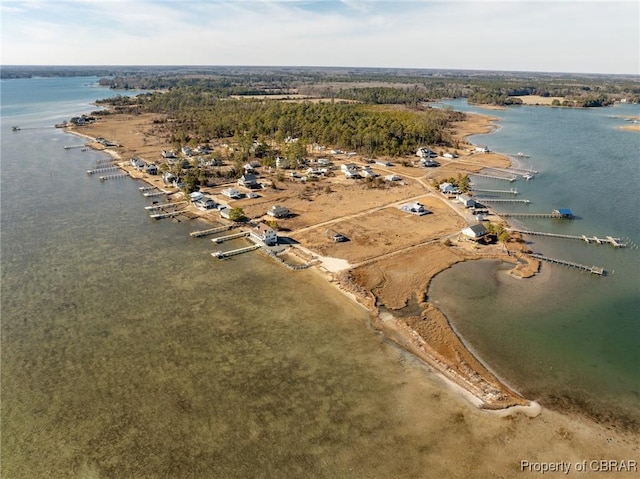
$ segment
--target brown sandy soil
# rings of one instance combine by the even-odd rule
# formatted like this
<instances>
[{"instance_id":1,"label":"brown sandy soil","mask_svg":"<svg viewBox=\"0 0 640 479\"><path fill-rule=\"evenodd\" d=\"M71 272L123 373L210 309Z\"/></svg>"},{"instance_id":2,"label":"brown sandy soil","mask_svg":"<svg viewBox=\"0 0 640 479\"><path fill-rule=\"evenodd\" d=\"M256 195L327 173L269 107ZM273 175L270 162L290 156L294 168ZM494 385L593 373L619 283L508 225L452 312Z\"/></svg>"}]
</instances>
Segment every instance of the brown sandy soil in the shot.
<instances>
[{"instance_id":1,"label":"brown sandy soil","mask_svg":"<svg viewBox=\"0 0 640 479\"><path fill-rule=\"evenodd\" d=\"M640 132L640 125L623 125L625 126L620 126L620 129L624 130Z\"/></svg>"}]
</instances>

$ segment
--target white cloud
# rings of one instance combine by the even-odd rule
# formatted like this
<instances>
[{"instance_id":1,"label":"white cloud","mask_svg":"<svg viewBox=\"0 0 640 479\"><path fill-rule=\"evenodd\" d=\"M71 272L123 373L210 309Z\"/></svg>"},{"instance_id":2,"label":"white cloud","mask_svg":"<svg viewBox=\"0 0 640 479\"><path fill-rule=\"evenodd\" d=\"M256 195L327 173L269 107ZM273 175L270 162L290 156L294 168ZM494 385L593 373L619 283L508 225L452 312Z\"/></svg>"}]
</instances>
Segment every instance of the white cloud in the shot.
<instances>
[{"instance_id":1,"label":"white cloud","mask_svg":"<svg viewBox=\"0 0 640 479\"><path fill-rule=\"evenodd\" d=\"M28 1L5 1L2 5L2 63L59 64L99 63L106 64L228 64L376 66L402 67L638 73L640 34L640 5L636 2L561 1L555 2L503 0L458 2L345 0L339 1L302 0L193 0L189 1L167 0L85 0L48 2Z\"/></svg>"}]
</instances>

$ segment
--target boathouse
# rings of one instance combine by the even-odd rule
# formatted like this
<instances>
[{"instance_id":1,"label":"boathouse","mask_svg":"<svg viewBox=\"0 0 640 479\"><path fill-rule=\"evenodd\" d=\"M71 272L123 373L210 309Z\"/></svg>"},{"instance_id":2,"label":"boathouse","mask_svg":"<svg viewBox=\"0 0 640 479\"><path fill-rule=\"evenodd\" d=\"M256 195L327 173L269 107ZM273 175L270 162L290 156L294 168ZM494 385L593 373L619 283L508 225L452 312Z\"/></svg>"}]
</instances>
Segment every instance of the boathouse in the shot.
<instances>
[{"instance_id":1,"label":"boathouse","mask_svg":"<svg viewBox=\"0 0 640 479\"><path fill-rule=\"evenodd\" d=\"M559 208L561 209L555 209L553 212L554 215L564 218L569 218L569 219L574 217L571 210L569 209L563 208Z\"/></svg>"}]
</instances>

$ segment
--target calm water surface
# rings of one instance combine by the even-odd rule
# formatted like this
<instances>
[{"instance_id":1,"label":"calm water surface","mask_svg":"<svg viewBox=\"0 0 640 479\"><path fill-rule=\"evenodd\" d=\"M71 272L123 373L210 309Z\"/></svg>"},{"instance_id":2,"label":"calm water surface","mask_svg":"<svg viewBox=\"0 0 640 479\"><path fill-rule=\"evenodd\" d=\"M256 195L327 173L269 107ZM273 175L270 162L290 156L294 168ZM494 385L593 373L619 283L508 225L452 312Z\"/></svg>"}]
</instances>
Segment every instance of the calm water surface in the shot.
<instances>
[{"instance_id":1,"label":"calm water surface","mask_svg":"<svg viewBox=\"0 0 640 479\"><path fill-rule=\"evenodd\" d=\"M1 256L2 358L2 478L101 477L207 478L256 477L422 477L429 462L439 464L437 444L450 437L446 404L433 419L425 402L441 400L440 388L416 361L388 344L369 327L368 314L310 271L292 272L256 252L219 262L209 255L215 249L208 239L192 240L187 233L203 226L192 223L150 220L143 207L150 203L137 191L140 184L128 179L101 182L85 173L103 154L62 147L82 144L82 140L51 127L54 123L93 109L88 102L113 93L93 86L96 78L11 80L2 82ZM12 132L11 125L21 125L22 131Z\"/></svg>"},{"instance_id":2,"label":"calm water surface","mask_svg":"<svg viewBox=\"0 0 640 479\"><path fill-rule=\"evenodd\" d=\"M505 267L495 262L482 261L459 264L437 276L430 287L429 295L444 311L469 344L495 369L526 395L549 405L559 404L599 418L616 418L618 423L638 427L640 420L640 261L637 249L615 250L608 246L588 245L582 242L529 236L530 249L547 255L589 265L603 266L609 274L602 278L552 265L543 265L542 275L531 280L517 280L503 273ZM640 180L640 136L637 132L620 130L619 126L630 124L617 116L637 116L640 112L638 105L619 105L612 108L583 110L537 107L517 107L488 113L498 117L499 128L495 133L470 138L477 144L488 144L492 150L513 154L521 151L532 157L521 161L522 166L540 171L534 180L512 183L474 178L479 187L498 189L518 188L521 198L531 199L531 205L501 206L498 211L550 212L555 208L570 208L579 218L574 221L533 220L515 219L511 222L524 229L574 235L629 237L632 245L640 243L640 200L637 193ZM460 101L449 102L455 109L487 113Z\"/></svg>"}]
</instances>

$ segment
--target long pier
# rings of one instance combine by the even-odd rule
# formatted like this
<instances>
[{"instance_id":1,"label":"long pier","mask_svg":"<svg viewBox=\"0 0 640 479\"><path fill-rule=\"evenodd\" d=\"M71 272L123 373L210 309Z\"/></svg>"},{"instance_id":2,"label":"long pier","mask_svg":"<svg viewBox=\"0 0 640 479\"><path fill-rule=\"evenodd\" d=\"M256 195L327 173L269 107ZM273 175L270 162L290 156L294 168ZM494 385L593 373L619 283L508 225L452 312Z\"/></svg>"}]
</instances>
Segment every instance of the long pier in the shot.
<instances>
[{"instance_id":1,"label":"long pier","mask_svg":"<svg viewBox=\"0 0 640 479\"><path fill-rule=\"evenodd\" d=\"M119 167L117 166L103 166L105 167L101 167L93 169L87 170L87 174L92 175L92 174L103 173L111 171L115 171L119 169Z\"/></svg>"},{"instance_id":2,"label":"long pier","mask_svg":"<svg viewBox=\"0 0 640 479\"><path fill-rule=\"evenodd\" d=\"M148 191L143 193L143 196L148 197L153 197L165 195L170 194L164 191L160 190L156 192L152 191Z\"/></svg>"},{"instance_id":3,"label":"long pier","mask_svg":"<svg viewBox=\"0 0 640 479\"><path fill-rule=\"evenodd\" d=\"M190 232L190 237L196 238L218 233L224 231L226 231L234 227L234 225L224 225L222 226L208 229L204 230L201 230Z\"/></svg>"},{"instance_id":4,"label":"long pier","mask_svg":"<svg viewBox=\"0 0 640 479\"><path fill-rule=\"evenodd\" d=\"M144 186L137 188L142 192L154 190L157 188L154 186Z\"/></svg>"},{"instance_id":5,"label":"long pier","mask_svg":"<svg viewBox=\"0 0 640 479\"><path fill-rule=\"evenodd\" d=\"M485 167L485 169L490 169L490 170L503 172L509 174L519 174L523 173L536 174L538 173L538 171L530 169L526 169L517 167L511 167L507 169L495 167Z\"/></svg>"},{"instance_id":6,"label":"long pier","mask_svg":"<svg viewBox=\"0 0 640 479\"><path fill-rule=\"evenodd\" d=\"M581 264L559 259L548 257L538 253L530 253L529 255L537 259L555 264L566 266L586 271L590 273L600 275L604 275L605 271L604 268L595 266L589 266Z\"/></svg>"},{"instance_id":7,"label":"long pier","mask_svg":"<svg viewBox=\"0 0 640 479\"><path fill-rule=\"evenodd\" d=\"M600 238L595 236L577 235L570 235L533 231L509 228L508 232L515 232L523 234L559 238L584 241L588 244L609 244L615 248L624 248L628 245L619 238L615 238L607 235L605 238Z\"/></svg>"},{"instance_id":8,"label":"long pier","mask_svg":"<svg viewBox=\"0 0 640 479\"><path fill-rule=\"evenodd\" d=\"M560 214L554 213L525 213L514 212L510 213L499 213L499 216L506 217L516 217L539 218L544 218L565 219L573 219L573 216L565 216Z\"/></svg>"},{"instance_id":9,"label":"long pier","mask_svg":"<svg viewBox=\"0 0 640 479\"><path fill-rule=\"evenodd\" d=\"M177 211L166 212L154 214L151 214L150 217L157 220L169 218L181 215L182 214L186 212L183 210L175 210Z\"/></svg>"},{"instance_id":10,"label":"long pier","mask_svg":"<svg viewBox=\"0 0 640 479\"><path fill-rule=\"evenodd\" d=\"M254 244L249 246L225 252L219 251L210 254L214 257L221 259L251 251L261 248L261 245L257 244Z\"/></svg>"},{"instance_id":11,"label":"long pier","mask_svg":"<svg viewBox=\"0 0 640 479\"><path fill-rule=\"evenodd\" d=\"M519 199L497 198L476 198L479 202L490 203L518 203L527 204L531 203L530 200L526 199Z\"/></svg>"},{"instance_id":12,"label":"long pier","mask_svg":"<svg viewBox=\"0 0 640 479\"><path fill-rule=\"evenodd\" d=\"M187 204L187 201L181 201L179 202L169 203L154 205L147 206L146 205L145 210L150 211L154 211L170 207L176 207L180 205Z\"/></svg>"},{"instance_id":13,"label":"long pier","mask_svg":"<svg viewBox=\"0 0 640 479\"><path fill-rule=\"evenodd\" d=\"M130 177L128 173L122 173L120 174L116 174L101 176L99 177L100 181L104 181L109 180L122 178L126 177Z\"/></svg>"},{"instance_id":14,"label":"long pier","mask_svg":"<svg viewBox=\"0 0 640 479\"><path fill-rule=\"evenodd\" d=\"M239 232L241 233L237 233L220 237L216 238L214 238L210 241L212 241L219 244L220 243L230 240L238 238L250 236L248 232Z\"/></svg>"},{"instance_id":15,"label":"long pier","mask_svg":"<svg viewBox=\"0 0 640 479\"><path fill-rule=\"evenodd\" d=\"M516 180L518 178L513 176L511 177L506 177L494 175L485 174L477 173L469 173L469 175L471 175L479 177L487 178L500 180L512 182Z\"/></svg>"},{"instance_id":16,"label":"long pier","mask_svg":"<svg viewBox=\"0 0 640 479\"><path fill-rule=\"evenodd\" d=\"M479 193L500 194L510 194L516 196L520 193L517 190L513 189L507 190L503 190L483 189L479 189L471 188L471 191L475 193Z\"/></svg>"}]
</instances>

